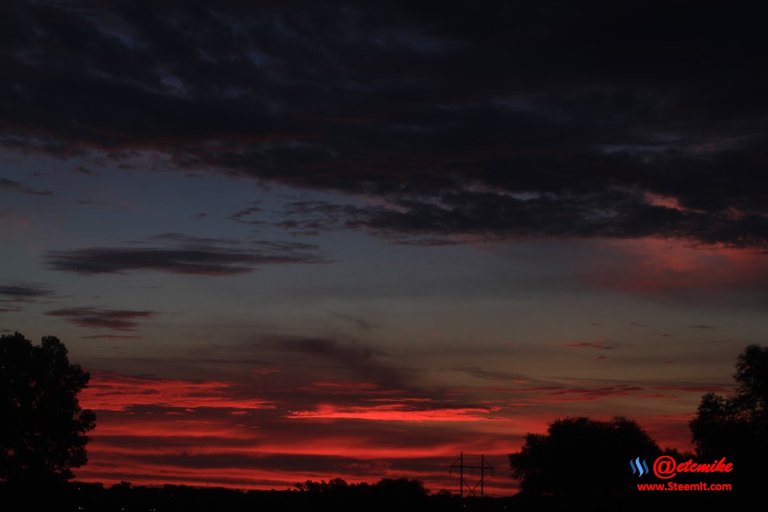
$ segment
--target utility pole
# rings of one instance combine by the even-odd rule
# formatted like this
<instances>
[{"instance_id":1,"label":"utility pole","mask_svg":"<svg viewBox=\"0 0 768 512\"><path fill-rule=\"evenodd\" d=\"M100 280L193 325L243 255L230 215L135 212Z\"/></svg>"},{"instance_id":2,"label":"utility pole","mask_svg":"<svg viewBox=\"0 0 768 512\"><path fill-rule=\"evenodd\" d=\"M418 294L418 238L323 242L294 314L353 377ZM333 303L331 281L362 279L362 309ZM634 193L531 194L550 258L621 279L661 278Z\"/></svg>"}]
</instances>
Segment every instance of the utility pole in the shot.
<instances>
[{"instance_id":1,"label":"utility pole","mask_svg":"<svg viewBox=\"0 0 768 512\"><path fill-rule=\"evenodd\" d=\"M479 486L479 497L484 497L484 482L487 470L493 476L494 468L487 461L484 455L472 455L466 454L462 451L449 469L451 475L457 470L459 474L459 493L461 498L465 497L465 488L466 490L466 497L474 496L478 496L477 491ZM467 473L470 477L475 475L475 471L479 471L479 479L467 479Z\"/></svg>"},{"instance_id":2,"label":"utility pole","mask_svg":"<svg viewBox=\"0 0 768 512\"><path fill-rule=\"evenodd\" d=\"M484 477L485 463L485 459L484 455L481 455L480 474L480 496L483 497L484 495Z\"/></svg>"}]
</instances>

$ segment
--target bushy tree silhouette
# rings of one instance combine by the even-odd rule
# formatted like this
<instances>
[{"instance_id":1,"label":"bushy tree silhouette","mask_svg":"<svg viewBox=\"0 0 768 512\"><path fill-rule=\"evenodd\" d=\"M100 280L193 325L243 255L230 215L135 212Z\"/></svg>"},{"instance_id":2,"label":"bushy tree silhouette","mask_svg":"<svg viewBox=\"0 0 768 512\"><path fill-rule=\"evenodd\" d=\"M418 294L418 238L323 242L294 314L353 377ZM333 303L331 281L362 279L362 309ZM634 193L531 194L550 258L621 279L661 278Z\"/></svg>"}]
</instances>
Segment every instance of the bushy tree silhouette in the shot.
<instances>
[{"instance_id":1,"label":"bushy tree silhouette","mask_svg":"<svg viewBox=\"0 0 768 512\"><path fill-rule=\"evenodd\" d=\"M768 458L768 348L751 345L746 348L738 358L736 365L736 371L733 376L737 385L734 395L727 397L710 393L703 396L695 416L690 423L691 432L699 457L705 460L726 457L734 462L734 489L740 493L759 492L765 473L765 462Z\"/></svg>"},{"instance_id":2,"label":"bushy tree silhouette","mask_svg":"<svg viewBox=\"0 0 768 512\"><path fill-rule=\"evenodd\" d=\"M549 496L571 500L587 499L594 504L626 495L634 492L633 477L628 464L631 458L641 457L651 460L661 453L660 448L637 423L620 417L606 422L580 417L557 420L550 425L547 434L527 434L522 450L509 456L513 477L520 480L522 493L534 496Z\"/></svg>"},{"instance_id":3,"label":"bushy tree silhouette","mask_svg":"<svg viewBox=\"0 0 768 512\"><path fill-rule=\"evenodd\" d=\"M39 345L34 345L20 333L0 337L0 482L19 487L30 485L37 487L72 478L71 469L87 462L86 445L89 439L85 434L96 425L93 411L80 409L77 394L88 384L89 374L76 365L70 364L66 347L56 337L44 337Z\"/></svg>"}]
</instances>

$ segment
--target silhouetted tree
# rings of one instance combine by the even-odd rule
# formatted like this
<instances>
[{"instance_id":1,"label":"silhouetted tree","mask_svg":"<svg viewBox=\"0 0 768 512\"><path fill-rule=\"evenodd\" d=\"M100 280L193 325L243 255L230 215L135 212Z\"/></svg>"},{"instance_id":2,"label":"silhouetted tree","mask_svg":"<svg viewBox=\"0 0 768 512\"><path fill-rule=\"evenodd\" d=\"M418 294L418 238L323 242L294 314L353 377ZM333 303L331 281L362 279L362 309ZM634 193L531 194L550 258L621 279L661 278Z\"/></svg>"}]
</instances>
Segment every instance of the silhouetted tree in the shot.
<instances>
[{"instance_id":1,"label":"silhouetted tree","mask_svg":"<svg viewBox=\"0 0 768 512\"><path fill-rule=\"evenodd\" d=\"M95 427L95 414L89 410L81 410L77 395L88 384L89 374L76 365L69 363L66 346L54 337L43 337L40 345L34 345L20 333L0 337L0 481L17 486L28 484L39 486L68 479L73 476L70 468L81 466L87 462L86 445L89 439L85 433Z\"/></svg>"},{"instance_id":2,"label":"silhouetted tree","mask_svg":"<svg viewBox=\"0 0 768 512\"><path fill-rule=\"evenodd\" d=\"M637 423L620 417L606 422L581 417L557 420L550 425L547 434L527 434L522 450L509 456L513 477L520 480L523 494L571 499L587 498L594 504L634 492L634 482L629 463L630 459L639 457L651 460L661 453L660 448Z\"/></svg>"},{"instance_id":3,"label":"silhouetted tree","mask_svg":"<svg viewBox=\"0 0 768 512\"><path fill-rule=\"evenodd\" d=\"M318 508L329 508L335 510L365 510L373 512L384 511L400 508L423 510L429 494L421 481L402 478L395 479L385 478L373 484L364 482L351 484L340 478L335 478L328 481L308 481L295 484L295 488L301 492L294 494L309 495L314 499L314 505ZM319 507L318 503L322 503L323 507Z\"/></svg>"},{"instance_id":4,"label":"silhouetted tree","mask_svg":"<svg viewBox=\"0 0 768 512\"><path fill-rule=\"evenodd\" d=\"M380 499L402 503L416 504L425 498L428 494L422 482L414 479L399 478L395 479L385 478L376 483L373 487L374 494L379 495Z\"/></svg>"},{"instance_id":5,"label":"silhouetted tree","mask_svg":"<svg viewBox=\"0 0 768 512\"><path fill-rule=\"evenodd\" d=\"M349 484L343 479L338 477L326 482L325 480L319 482L308 480L303 483L296 483L294 487L301 492L316 493L327 493L343 491L347 490L349 488Z\"/></svg>"},{"instance_id":6,"label":"silhouetted tree","mask_svg":"<svg viewBox=\"0 0 768 512\"><path fill-rule=\"evenodd\" d=\"M750 345L739 355L733 377L737 385L734 394L728 397L710 393L703 396L695 417L689 422L698 457L705 460L725 457L734 462L734 488L741 492L757 491L759 482L763 479L765 472L765 462L768 458L768 348Z\"/></svg>"}]
</instances>

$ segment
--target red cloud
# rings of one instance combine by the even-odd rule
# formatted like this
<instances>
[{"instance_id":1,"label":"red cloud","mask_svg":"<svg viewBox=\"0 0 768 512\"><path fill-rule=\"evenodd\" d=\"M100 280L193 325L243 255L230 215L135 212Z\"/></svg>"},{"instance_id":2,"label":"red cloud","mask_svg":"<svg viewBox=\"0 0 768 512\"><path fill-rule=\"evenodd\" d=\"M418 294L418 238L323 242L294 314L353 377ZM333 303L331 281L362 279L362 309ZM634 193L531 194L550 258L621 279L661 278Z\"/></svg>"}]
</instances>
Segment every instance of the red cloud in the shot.
<instances>
[{"instance_id":1,"label":"red cloud","mask_svg":"<svg viewBox=\"0 0 768 512\"><path fill-rule=\"evenodd\" d=\"M352 419L382 421L431 422L460 422L490 420L489 414L498 411L497 407L478 408L480 407L419 409L399 404L394 404L354 407L340 407L330 404L322 404L313 410L294 411L288 416L292 418Z\"/></svg>"},{"instance_id":2,"label":"red cloud","mask_svg":"<svg viewBox=\"0 0 768 512\"><path fill-rule=\"evenodd\" d=\"M375 481L381 478L409 476L423 480L431 490L455 488L446 468L459 452L482 453L493 459L499 473L506 464L506 455L519 449L526 432L544 432L551 421L567 414L606 418L616 412L614 403L609 414L600 399L630 395L654 405L655 416L635 418L662 442L684 449L690 448L683 434L687 425L679 416L691 408L680 407L679 400L661 400L648 393L674 384L644 387L628 384L600 385L587 381L571 386L558 383L546 386L449 390L450 401L426 393L396 398L379 396L380 387L356 380L349 388L358 390L357 396L343 393L345 383L322 381L272 390L281 401L245 396L241 389L228 382L136 377L95 371L91 386L82 394L82 406L97 409L98 421L89 446L90 463L78 471L78 479L111 483L126 480L139 484L218 485L245 488L290 488L296 482L308 479L325 480L339 476L350 481ZM505 475L486 485L499 493L513 493L516 483ZM474 393L484 396L484 400L453 402ZM515 407L523 397L524 407Z\"/></svg>"},{"instance_id":3,"label":"red cloud","mask_svg":"<svg viewBox=\"0 0 768 512\"><path fill-rule=\"evenodd\" d=\"M603 254L582 277L590 285L634 294L651 295L685 292L704 292L717 295L727 290L768 290L768 261L764 254L753 250L719 246L688 246L679 241L647 238L636 240L610 241L602 242Z\"/></svg>"},{"instance_id":4,"label":"red cloud","mask_svg":"<svg viewBox=\"0 0 768 512\"><path fill-rule=\"evenodd\" d=\"M174 408L195 408L204 407L242 409L260 409L272 407L269 401L253 398L239 398L232 396L231 384L223 382L208 381L202 382L179 380L165 380L149 378L133 377L110 373L99 372L93 373L89 386L81 393L80 398L83 407L97 410L108 410L113 411L124 410L131 406L146 405Z\"/></svg>"}]
</instances>

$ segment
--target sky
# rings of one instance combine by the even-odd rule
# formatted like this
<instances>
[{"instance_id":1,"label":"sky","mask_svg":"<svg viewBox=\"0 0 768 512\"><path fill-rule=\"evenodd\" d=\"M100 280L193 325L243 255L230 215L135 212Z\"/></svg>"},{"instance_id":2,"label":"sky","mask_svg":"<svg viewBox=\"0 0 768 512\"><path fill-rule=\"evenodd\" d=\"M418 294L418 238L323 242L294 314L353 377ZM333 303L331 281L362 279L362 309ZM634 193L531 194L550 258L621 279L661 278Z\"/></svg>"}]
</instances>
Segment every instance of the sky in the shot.
<instances>
[{"instance_id":1,"label":"sky","mask_svg":"<svg viewBox=\"0 0 768 512\"><path fill-rule=\"evenodd\" d=\"M75 471L79 480L285 489L297 482L341 477L353 482L402 477L420 479L432 490L457 488L447 469L460 452L486 455L497 471L485 488L498 495L516 491L505 456L521 448L526 432L542 433L553 419L576 416L633 418L663 446L692 450L687 424L703 393L731 391L733 364L745 345L765 342L765 308L768 304L768 73L762 63L768 42L762 19L749 8L688 1L542 2L3 2L0 6L0 219L3 244L0 272L0 330L34 339L55 334L92 377L80 403L98 414L87 465Z\"/></svg>"}]
</instances>

